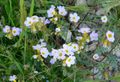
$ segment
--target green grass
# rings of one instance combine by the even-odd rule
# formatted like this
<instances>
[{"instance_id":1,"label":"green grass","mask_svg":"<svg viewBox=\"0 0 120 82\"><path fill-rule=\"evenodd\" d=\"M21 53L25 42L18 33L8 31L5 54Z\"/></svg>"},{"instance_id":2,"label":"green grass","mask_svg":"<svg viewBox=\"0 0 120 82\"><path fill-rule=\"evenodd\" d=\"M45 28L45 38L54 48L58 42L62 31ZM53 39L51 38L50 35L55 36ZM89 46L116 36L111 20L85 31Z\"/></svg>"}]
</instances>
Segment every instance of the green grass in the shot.
<instances>
[{"instance_id":1,"label":"green grass","mask_svg":"<svg viewBox=\"0 0 120 82\"><path fill-rule=\"evenodd\" d=\"M120 76L120 72L118 63L117 58L112 52L116 46L120 43L120 11L119 6L120 8L120 3L116 2L120 0L107 0L103 1L99 0L91 0L93 1L95 5L83 5L85 4L75 5L75 4L77 0L0 0L0 22L1 22L3 26L0 26L0 82L9 82L9 76L13 75L13 74L17 76L17 82L70 82L108 82L108 78L110 80L120 81L119 76ZM24 25L24 21L26 20L26 17L30 17L34 15L47 17L47 11L50 7L52 5L56 5L54 6L63 5L69 12L77 12L81 19L80 18L79 24L85 23L85 24L89 25L92 30L98 30L100 33L101 38L100 36L99 42L101 42L107 30L111 30L114 31L116 40L112 45L112 47L111 51L106 50L102 47L101 46L96 48L93 52L89 52L83 51L78 55L76 55L77 59L77 64L70 67L71 68L62 66L62 62L59 61L55 63L57 64L52 65L49 63L50 57L49 57L43 61L39 60L35 60L31 57L35 54L36 54L32 48L32 46L37 44L40 38L45 38L46 42L47 40L49 51L53 48L60 48L63 43L68 41L65 39L69 37L65 35L68 30L72 33L73 33L72 37L75 37L77 34L75 29L73 28L77 26L78 25L72 23L69 25L68 20L63 20L67 18L68 17L66 17L62 19L61 18L62 22L58 22L59 24L57 25L63 25L68 29L63 29L63 33L59 36L53 35L52 31L58 26L53 24L49 25L36 34L32 34L28 28ZM4 33L2 31L5 25L14 26L21 28L22 28L22 32L19 37L16 37L10 40L11 39L6 38ZM107 12L104 14L108 16L109 22L106 24L101 24L100 19L101 15L96 15L96 11L97 7L101 7L102 10ZM94 76L91 70L94 66L99 68L103 76L101 80L97 77L100 75L96 75L96 76L95 80L90 77ZM92 60L92 55L95 53L99 53L106 57L105 60L98 62ZM113 76L105 76L106 72L109 72L108 68L113 68L114 71L115 69L115 73L113 73ZM34 73L37 69L38 73ZM76 41L74 38L72 41ZM84 46L89 48L89 46Z\"/></svg>"}]
</instances>

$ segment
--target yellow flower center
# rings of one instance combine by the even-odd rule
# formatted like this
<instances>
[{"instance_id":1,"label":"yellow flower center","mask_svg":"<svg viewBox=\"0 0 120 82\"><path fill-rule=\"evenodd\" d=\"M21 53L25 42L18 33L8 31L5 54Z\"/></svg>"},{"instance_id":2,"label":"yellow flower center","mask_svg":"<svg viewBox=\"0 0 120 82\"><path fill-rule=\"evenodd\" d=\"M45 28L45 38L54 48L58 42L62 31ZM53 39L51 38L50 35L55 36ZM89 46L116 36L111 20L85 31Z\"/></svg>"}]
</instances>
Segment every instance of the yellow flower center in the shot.
<instances>
[{"instance_id":1,"label":"yellow flower center","mask_svg":"<svg viewBox=\"0 0 120 82\"><path fill-rule=\"evenodd\" d=\"M8 32L11 30L7 29L7 33Z\"/></svg>"},{"instance_id":2,"label":"yellow flower center","mask_svg":"<svg viewBox=\"0 0 120 82\"><path fill-rule=\"evenodd\" d=\"M60 53L59 56L62 56L62 53Z\"/></svg>"},{"instance_id":3,"label":"yellow flower center","mask_svg":"<svg viewBox=\"0 0 120 82\"><path fill-rule=\"evenodd\" d=\"M31 19L35 20L37 18L34 17Z\"/></svg>"},{"instance_id":4,"label":"yellow flower center","mask_svg":"<svg viewBox=\"0 0 120 82\"><path fill-rule=\"evenodd\" d=\"M55 15L56 12L54 11L53 10L52 15Z\"/></svg>"},{"instance_id":5,"label":"yellow flower center","mask_svg":"<svg viewBox=\"0 0 120 82\"><path fill-rule=\"evenodd\" d=\"M68 61L69 62L72 60L69 58Z\"/></svg>"},{"instance_id":6,"label":"yellow flower center","mask_svg":"<svg viewBox=\"0 0 120 82\"><path fill-rule=\"evenodd\" d=\"M13 30L13 33L16 33L16 30Z\"/></svg>"},{"instance_id":7,"label":"yellow flower center","mask_svg":"<svg viewBox=\"0 0 120 82\"><path fill-rule=\"evenodd\" d=\"M72 47L75 49L76 49L76 46Z\"/></svg>"},{"instance_id":8,"label":"yellow flower center","mask_svg":"<svg viewBox=\"0 0 120 82\"><path fill-rule=\"evenodd\" d=\"M62 15L64 12L61 12Z\"/></svg>"},{"instance_id":9,"label":"yellow flower center","mask_svg":"<svg viewBox=\"0 0 120 82\"><path fill-rule=\"evenodd\" d=\"M106 20L106 18L103 18L103 20Z\"/></svg>"},{"instance_id":10,"label":"yellow flower center","mask_svg":"<svg viewBox=\"0 0 120 82\"><path fill-rule=\"evenodd\" d=\"M27 23L32 24L32 22L30 21Z\"/></svg>"},{"instance_id":11,"label":"yellow flower center","mask_svg":"<svg viewBox=\"0 0 120 82\"><path fill-rule=\"evenodd\" d=\"M42 52L43 55L46 53Z\"/></svg>"},{"instance_id":12,"label":"yellow flower center","mask_svg":"<svg viewBox=\"0 0 120 82\"><path fill-rule=\"evenodd\" d=\"M68 52L68 50L64 50L66 51L67 54Z\"/></svg>"},{"instance_id":13,"label":"yellow flower center","mask_svg":"<svg viewBox=\"0 0 120 82\"><path fill-rule=\"evenodd\" d=\"M76 21L76 17L73 17L73 21Z\"/></svg>"},{"instance_id":14,"label":"yellow flower center","mask_svg":"<svg viewBox=\"0 0 120 82\"><path fill-rule=\"evenodd\" d=\"M112 36L112 34L108 34L108 37L111 38Z\"/></svg>"}]
</instances>

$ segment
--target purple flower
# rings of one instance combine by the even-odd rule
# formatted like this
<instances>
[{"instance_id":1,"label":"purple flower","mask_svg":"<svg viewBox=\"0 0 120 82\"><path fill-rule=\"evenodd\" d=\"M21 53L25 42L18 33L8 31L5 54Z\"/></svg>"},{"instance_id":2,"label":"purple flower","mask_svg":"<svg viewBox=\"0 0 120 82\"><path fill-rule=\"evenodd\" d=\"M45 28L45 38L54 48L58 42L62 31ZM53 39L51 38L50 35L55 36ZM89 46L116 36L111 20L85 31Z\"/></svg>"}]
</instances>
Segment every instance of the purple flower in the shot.
<instances>
[{"instance_id":1,"label":"purple flower","mask_svg":"<svg viewBox=\"0 0 120 82\"><path fill-rule=\"evenodd\" d=\"M90 40L93 41L97 41L98 39L98 32L97 34L94 30L90 35Z\"/></svg>"},{"instance_id":2,"label":"purple flower","mask_svg":"<svg viewBox=\"0 0 120 82\"><path fill-rule=\"evenodd\" d=\"M44 23L45 25L50 23L50 20L46 19Z\"/></svg>"}]
</instances>

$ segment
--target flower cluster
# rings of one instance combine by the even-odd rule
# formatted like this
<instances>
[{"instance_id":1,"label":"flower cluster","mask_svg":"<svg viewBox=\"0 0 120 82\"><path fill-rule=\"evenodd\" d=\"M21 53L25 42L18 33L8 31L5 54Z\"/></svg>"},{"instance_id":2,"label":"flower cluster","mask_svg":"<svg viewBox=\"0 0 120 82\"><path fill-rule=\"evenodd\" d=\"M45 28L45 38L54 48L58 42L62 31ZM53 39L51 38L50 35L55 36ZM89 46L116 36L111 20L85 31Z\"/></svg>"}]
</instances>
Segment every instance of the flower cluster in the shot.
<instances>
[{"instance_id":1,"label":"flower cluster","mask_svg":"<svg viewBox=\"0 0 120 82\"><path fill-rule=\"evenodd\" d=\"M50 61L51 64L53 64L58 60L62 60L64 66L68 66L69 67L74 64L75 64L75 59L76 61L75 54L79 49L79 48L78 44L74 43L65 44L64 43L63 48L59 49L52 49L52 50L50 53L46 47L46 42L43 41L43 40L39 42L41 42L41 44L38 44L32 47L34 48L32 49L36 50L36 55L33 55L33 58L36 59L38 58L39 59L43 61L43 58L47 58L49 56L53 57L52 58Z\"/></svg>"},{"instance_id":2,"label":"flower cluster","mask_svg":"<svg viewBox=\"0 0 120 82\"><path fill-rule=\"evenodd\" d=\"M79 49L79 48L78 44L74 43L70 43L68 44L64 44L62 48L58 49L52 49L51 54L50 52L50 56L52 56L52 59L50 61L51 64L53 64L57 61L55 60L62 60L63 64L63 66L68 66L69 67L74 64L75 64L76 59L75 54Z\"/></svg>"},{"instance_id":3,"label":"flower cluster","mask_svg":"<svg viewBox=\"0 0 120 82\"><path fill-rule=\"evenodd\" d=\"M83 49L86 43L89 43L91 41L97 41L98 39L98 33L94 30L95 31L91 31L91 30L87 25L83 24L82 27L81 25L78 31L79 33L78 34L80 33L82 35L79 35L75 38L77 39L80 49Z\"/></svg>"},{"instance_id":4,"label":"flower cluster","mask_svg":"<svg viewBox=\"0 0 120 82\"><path fill-rule=\"evenodd\" d=\"M15 27L5 26L3 29L3 31L6 35L7 38L12 39L14 35L15 36L19 36L22 31L22 29Z\"/></svg>"},{"instance_id":5,"label":"flower cluster","mask_svg":"<svg viewBox=\"0 0 120 82\"><path fill-rule=\"evenodd\" d=\"M36 50L36 55L33 55L33 57L35 59L39 58L40 60L43 60L43 58L47 58L49 54L49 52L48 49L46 48L46 45L47 45L46 42L44 42L44 40L42 39L40 40L40 44L37 44L37 45L33 46L33 49ZM42 57L44 57L42 58Z\"/></svg>"},{"instance_id":6,"label":"flower cluster","mask_svg":"<svg viewBox=\"0 0 120 82\"><path fill-rule=\"evenodd\" d=\"M49 19L50 17L51 22L53 22L55 24L57 24L57 27L55 30L56 32L57 33L61 31L61 27L63 27L58 24L57 23L57 21L67 15L68 13L65 8L64 6L57 6L57 9L53 4L48 11L47 9L47 14ZM77 13L70 13L69 16L69 21L75 23L77 23L78 22L80 18Z\"/></svg>"},{"instance_id":7,"label":"flower cluster","mask_svg":"<svg viewBox=\"0 0 120 82\"><path fill-rule=\"evenodd\" d=\"M45 25L50 23L50 21L44 17L33 16L31 17L27 17L24 23L26 27L30 28L31 30L31 32L36 33L38 31L36 30L41 30L42 27L45 27Z\"/></svg>"},{"instance_id":8,"label":"flower cluster","mask_svg":"<svg viewBox=\"0 0 120 82\"><path fill-rule=\"evenodd\" d=\"M59 15L64 16L68 15L67 14L67 12L64 7L65 6L59 6L57 7L58 13L57 12L54 5L51 5L50 9L48 10L47 11L48 17L51 18L49 17L54 17L58 15L59 12Z\"/></svg>"}]
</instances>

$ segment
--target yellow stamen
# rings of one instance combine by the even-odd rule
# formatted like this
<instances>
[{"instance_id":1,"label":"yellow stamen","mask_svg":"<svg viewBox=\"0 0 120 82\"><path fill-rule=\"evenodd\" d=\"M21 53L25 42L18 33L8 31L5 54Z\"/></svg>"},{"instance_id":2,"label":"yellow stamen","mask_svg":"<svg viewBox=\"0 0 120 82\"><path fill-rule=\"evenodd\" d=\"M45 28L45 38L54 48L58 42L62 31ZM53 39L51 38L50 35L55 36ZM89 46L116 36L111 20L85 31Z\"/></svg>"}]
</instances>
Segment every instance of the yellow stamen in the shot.
<instances>
[{"instance_id":1,"label":"yellow stamen","mask_svg":"<svg viewBox=\"0 0 120 82\"><path fill-rule=\"evenodd\" d=\"M73 21L76 21L76 17L73 17Z\"/></svg>"},{"instance_id":2,"label":"yellow stamen","mask_svg":"<svg viewBox=\"0 0 120 82\"><path fill-rule=\"evenodd\" d=\"M62 53L60 53L59 56L62 56Z\"/></svg>"},{"instance_id":3,"label":"yellow stamen","mask_svg":"<svg viewBox=\"0 0 120 82\"><path fill-rule=\"evenodd\" d=\"M16 82L16 80L12 81L15 82Z\"/></svg>"},{"instance_id":4,"label":"yellow stamen","mask_svg":"<svg viewBox=\"0 0 120 82\"><path fill-rule=\"evenodd\" d=\"M69 62L72 60L69 58L68 61Z\"/></svg>"},{"instance_id":5,"label":"yellow stamen","mask_svg":"<svg viewBox=\"0 0 120 82\"><path fill-rule=\"evenodd\" d=\"M16 30L13 30L13 33L16 33Z\"/></svg>"},{"instance_id":6,"label":"yellow stamen","mask_svg":"<svg viewBox=\"0 0 120 82\"><path fill-rule=\"evenodd\" d=\"M108 37L111 38L112 36L112 34L108 34Z\"/></svg>"},{"instance_id":7,"label":"yellow stamen","mask_svg":"<svg viewBox=\"0 0 120 82\"><path fill-rule=\"evenodd\" d=\"M68 50L64 50L66 51L67 54L68 52Z\"/></svg>"}]
</instances>

